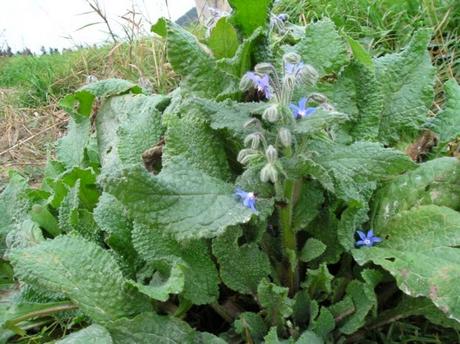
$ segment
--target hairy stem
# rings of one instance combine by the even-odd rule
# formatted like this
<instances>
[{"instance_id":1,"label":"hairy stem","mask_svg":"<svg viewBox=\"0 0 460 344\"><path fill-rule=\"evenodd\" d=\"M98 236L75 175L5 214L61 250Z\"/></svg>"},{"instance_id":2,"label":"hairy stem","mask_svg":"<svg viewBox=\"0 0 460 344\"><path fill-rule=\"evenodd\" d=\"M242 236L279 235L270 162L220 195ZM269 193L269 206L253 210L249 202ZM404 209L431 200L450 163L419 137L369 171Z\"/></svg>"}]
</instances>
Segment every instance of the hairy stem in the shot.
<instances>
[{"instance_id":1,"label":"hairy stem","mask_svg":"<svg viewBox=\"0 0 460 344\"><path fill-rule=\"evenodd\" d=\"M298 280L298 272L296 266L292 266L292 262L289 258L289 255L297 252L297 243L296 234L292 228L292 216L294 204L294 199L296 182L292 180L286 180L284 184L284 195L287 201L287 205L280 209L279 215L282 238L282 244L287 267L286 276L287 274L286 282L288 289L289 287L290 294L294 294L297 288Z\"/></svg>"},{"instance_id":2,"label":"hairy stem","mask_svg":"<svg viewBox=\"0 0 460 344\"><path fill-rule=\"evenodd\" d=\"M59 312L71 310L79 308L78 307L78 306L72 303L68 302L62 302L64 303L54 305L54 306L42 310L30 312L28 313L13 319L9 320L8 321L9 324L17 324L23 321L34 318L45 317Z\"/></svg>"}]
</instances>

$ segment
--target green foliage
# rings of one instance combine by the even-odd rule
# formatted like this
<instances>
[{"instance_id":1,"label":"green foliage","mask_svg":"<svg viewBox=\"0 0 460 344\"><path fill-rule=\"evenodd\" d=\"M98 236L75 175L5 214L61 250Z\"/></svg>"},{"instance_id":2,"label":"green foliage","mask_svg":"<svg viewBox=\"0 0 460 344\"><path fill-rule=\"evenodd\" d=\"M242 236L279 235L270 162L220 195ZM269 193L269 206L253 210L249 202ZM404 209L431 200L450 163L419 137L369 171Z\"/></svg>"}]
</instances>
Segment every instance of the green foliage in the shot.
<instances>
[{"instance_id":1,"label":"green foliage","mask_svg":"<svg viewBox=\"0 0 460 344\"><path fill-rule=\"evenodd\" d=\"M436 325L459 329L458 289L460 232L459 159L448 156L416 164L400 149L431 124L442 140L436 154L447 154L445 146L455 138L456 84L447 84L450 99L437 119L429 122L427 114L432 98L433 71L426 52L430 31L419 30L403 51L373 58L359 42L347 37L353 56L348 54L345 40L327 18L304 27L278 23L267 25L271 1L259 0L251 2L231 1L235 9L231 17L220 20L205 43L178 26L162 18L152 29L165 40L171 65L182 78L179 88L167 96L140 94L141 89L133 83L113 79L90 84L65 97L61 103L71 117L68 135L58 142L56 161L49 162L42 185L31 189L22 177L12 173L10 185L0 195L2 255L0 274L3 289L20 297L6 299L1 325L7 336L28 334L32 322L70 319L82 329L63 338L59 342L158 343L321 343L365 341L375 338L373 330L396 318L421 316ZM59 322L65 334L67 322ZM78 309L80 316L65 311ZM274 61L281 51L289 53Z\"/></svg>"}]
</instances>

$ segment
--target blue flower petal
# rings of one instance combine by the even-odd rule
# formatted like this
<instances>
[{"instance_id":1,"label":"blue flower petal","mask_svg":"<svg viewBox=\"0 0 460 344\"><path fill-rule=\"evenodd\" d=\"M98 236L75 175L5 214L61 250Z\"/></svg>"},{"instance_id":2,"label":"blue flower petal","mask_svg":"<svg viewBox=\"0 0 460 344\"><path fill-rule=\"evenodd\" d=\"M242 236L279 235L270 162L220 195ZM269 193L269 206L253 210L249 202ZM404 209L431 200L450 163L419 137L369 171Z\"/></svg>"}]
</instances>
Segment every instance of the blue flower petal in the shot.
<instances>
[{"instance_id":1,"label":"blue flower petal","mask_svg":"<svg viewBox=\"0 0 460 344\"><path fill-rule=\"evenodd\" d=\"M358 234L361 240L365 240L366 239L366 235L365 233L361 231L357 231Z\"/></svg>"}]
</instances>

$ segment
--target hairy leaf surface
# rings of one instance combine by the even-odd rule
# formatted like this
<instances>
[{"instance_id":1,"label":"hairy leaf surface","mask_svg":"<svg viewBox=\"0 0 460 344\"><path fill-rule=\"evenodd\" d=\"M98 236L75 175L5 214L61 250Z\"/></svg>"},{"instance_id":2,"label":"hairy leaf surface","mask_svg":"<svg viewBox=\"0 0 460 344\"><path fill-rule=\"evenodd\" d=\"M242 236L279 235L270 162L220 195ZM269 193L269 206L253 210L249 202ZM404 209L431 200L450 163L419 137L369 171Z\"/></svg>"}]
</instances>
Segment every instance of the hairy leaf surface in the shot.
<instances>
[{"instance_id":1,"label":"hairy leaf surface","mask_svg":"<svg viewBox=\"0 0 460 344\"><path fill-rule=\"evenodd\" d=\"M432 205L423 205L398 214L384 226L376 229L378 235L385 240L377 246L367 249L357 249L352 251L354 257L360 265L370 261L382 266L394 276L400 289L407 294L413 296L426 296L449 317L460 321L460 304L458 296L460 292L457 281L457 277L460 273L460 249L456 248L460 245L460 213L449 208Z\"/></svg>"},{"instance_id":2,"label":"hairy leaf surface","mask_svg":"<svg viewBox=\"0 0 460 344\"><path fill-rule=\"evenodd\" d=\"M148 309L145 299L127 286L120 270L114 259L109 253L93 243L77 237L63 236L26 249L19 249L12 252L10 257L16 274L22 281L58 292L62 292L79 306L83 312L97 322L105 322L132 315Z\"/></svg>"}]
</instances>

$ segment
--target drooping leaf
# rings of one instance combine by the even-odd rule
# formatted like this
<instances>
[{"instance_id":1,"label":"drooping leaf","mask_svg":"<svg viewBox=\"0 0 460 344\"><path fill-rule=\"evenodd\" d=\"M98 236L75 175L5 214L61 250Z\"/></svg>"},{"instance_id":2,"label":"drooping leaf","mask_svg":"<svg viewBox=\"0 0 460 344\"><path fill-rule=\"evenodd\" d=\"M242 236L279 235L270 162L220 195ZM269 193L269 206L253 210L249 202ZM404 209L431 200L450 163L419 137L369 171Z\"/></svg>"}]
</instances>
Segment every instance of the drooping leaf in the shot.
<instances>
[{"instance_id":1,"label":"drooping leaf","mask_svg":"<svg viewBox=\"0 0 460 344\"><path fill-rule=\"evenodd\" d=\"M18 249L11 252L10 258L16 274L21 281L42 287L54 291L63 293L78 305L84 313L91 317L95 322L108 322L126 316L131 316L149 308L142 296L127 286L120 270L114 259L109 253L93 243L77 237L63 236L26 249Z\"/></svg>"},{"instance_id":2,"label":"drooping leaf","mask_svg":"<svg viewBox=\"0 0 460 344\"><path fill-rule=\"evenodd\" d=\"M229 0L229 4L233 9L232 15L229 20L239 29L243 36L247 37L251 35L253 31L259 27L263 27L267 25L273 0L256 0L252 1L236 0Z\"/></svg>"},{"instance_id":3,"label":"drooping leaf","mask_svg":"<svg viewBox=\"0 0 460 344\"><path fill-rule=\"evenodd\" d=\"M158 176L150 176L146 170L140 167L127 167L110 171L101 179L107 192L111 193L121 201L134 219L148 224L180 239L187 239L210 238L222 234L227 226L248 222L254 213L235 200L233 195L234 189L231 185L220 180L206 175L188 164L182 157L171 158Z\"/></svg>"},{"instance_id":4,"label":"drooping leaf","mask_svg":"<svg viewBox=\"0 0 460 344\"><path fill-rule=\"evenodd\" d=\"M422 205L400 213L392 218L385 226L375 228L377 234L385 240L377 246L367 249L357 249L352 251L355 260L361 265L370 260L389 271L395 278L400 289L408 295L429 297L433 302L440 309L449 317L460 321L460 309L458 301L458 296L460 292L456 278L459 274L460 251L457 247L460 243L460 213L449 208L432 205Z\"/></svg>"},{"instance_id":5,"label":"drooping leaf","mask_svg":"<svg viewBox=\"0 0 460 344\"><path fill-rule=\"evenodd\" d=\"M240 43L239 42L237 33L235 29L229 21L227 17L223 17L218 20L216 24L212 29L208 41L208 45L213 52L214 56L218 59L223 58L231 58L235 53Z\"/></svg>"},{"instance_id":6,"label":"drooping leaf","mask_svg":"<svg viewBox=\"0 0 460 344\"><path fill-rule=\"evenodd\" d=\"M182 75L181 87L197 95L207 98L214 98L216 97L227 98L238 93L238 79L223 71L217 67L216 61L202 49L195 36L178 25L162 18L152 27L152 31L158 34L162 35L166 33L168 57L169 61L177 74Z\"/></svg>"},{"instance_id":7,"label":"drooping leaf","mask_svg":"<svg viewBox=\"0 0 460 344\"><path fill-rule=\"evenodd\" d=\"M110 334L107 329L97 324L94 324L76 332L72 333L57 341L56 344L112 344L113 342Z\"/></svg>"},{"instance_id":8,"label":"drooping leaf","mask_svg":"<svg viewBox=\"0 0 460 344\"><path fill-rule=\"evenodd\" d=\"M271 269L269 260L266 254L259 248L257 243L251 242L239 245L238 240L243 233L241 227L236 226L234 227L229 227L223 235L213 240L213 253L217 258L221 277L223 282L232 289L244 294L255 294L257 291L257 287L260 281L270 273Z\"/></svg>"},{"instance_id":9,"label":"drooping leaf","mask_svg":"<svg viewBox=\"0 0 460 344\"><path fill-rule=\"evenodd\" d=\"M460 137L460 85L454 80L450 80L445 83L445 90L447 102L443 111L437 115L433 121L433 129L439 136L439 141L436 150L439 152L445 150L448 143Z\"/></svg>"},{"instance_id":10,"label":"drooping leaf","mask_svg":"<svg viewBox=\"0 0 460 344\"><path fill-rule=\"evenodd\" d=\"M300 191L300 195L297 201L293 211L292 220L292 227L294 231L298 231L306 227L319 213L319 209L321 205L324 201L324 197L323 192L318 183L305 181Z\"/></svg>"},{"instance_id":11,"label":"drooping leaf","mask_svg":"<svg viewBox=\"0 0 460 344\"><path fill-rule=\"evenodd\" d=\"M373 215L372 223L374 228L383 228L394 216L403 211L408 210L415 206L432 204L436 205L449 207L456 210L460 210L460 161L455 158L449 158L445 157L432 160L419 165L418 168L398 177L387 184L377 192L374 198Z\"/></svg>"},{"instance_id":12,"label":"drooping leaf","mask_svg":"<svg viewBox=\"0 0 460 344\"><path fill-rule=\"evenodd\" d=\"M301 55L303 62L312 65L319 72L321 76L332 73L337 73L342 66L348 62L348 57L345 44L343 40L338 33L334 24L330 19L325 19L309 24L306 28L304 37L293 47L286 48L287 51L294 51Z\"/></svg>"},{"instance_id":13,"label":"drooping leaf","mask_svg":"<svg viewBox=\"0 0 460 344\"><path fill-rule=\"evenodd\" d=\"M162 301L167 301L170 294L179 294L184 290L185 280L185 276L187 273L187 266L177 263L171 267L166 275L163 271L157 270L148 285L145 285L134 281L130 281L130 284L137 288L142 293L155 300Z\"/></svg>"},{"instance_id":14,"label":"drooping leaf","mask_svg":"<svg viewBox=\"0 0 460 344\"><path fill-rule=\"evenodd\" d=\"M190 240L183 242L179 242L165 235L161 230L136 223L132 234L134 246L142 258L146 261L151 263L166 262L171 266L180 265L185 279L183 286L183 296L195 304L204 304L214 302L218 295L218 274L205 241L201 240ZM170 287L176 290L180 289L178 285ZM176 278L176 283L181 283L180 278Z\"/></svg>"},{"instance_id":15,"label":"drooping leaf","mask_svg":"<svg viewBox=\"0 0 460 344\"><path fill-rule=\"evenodd\" d=\"M119 79L108 79L88 84L82 87L72 94L68 95L61 100L59 104L62 107L68 112L77 123L84 121L85 118L89 117L93 109L93 103L96 97L106 98L112 96L122 94L129 92L136 94L141 93L142 89L138 86L128 81Z\"/></svg>"},{"instance_id":16,"label":"drooping leaf","mask_svg":"<svg viewBox=\"0 0 460 344\"><path fill-rule=\"evenodd\" d=\"M431 31L426 29L419 29L413 36L408 46L399 53L390 54L374 59L377 81L381 85L384 102L379 131L379 141L390 145L402 140L410 140L417 134L425 120L433 98L433 88L435 69L431 64L427 46L431 38Z\"/></svg>"}]
</instances>

